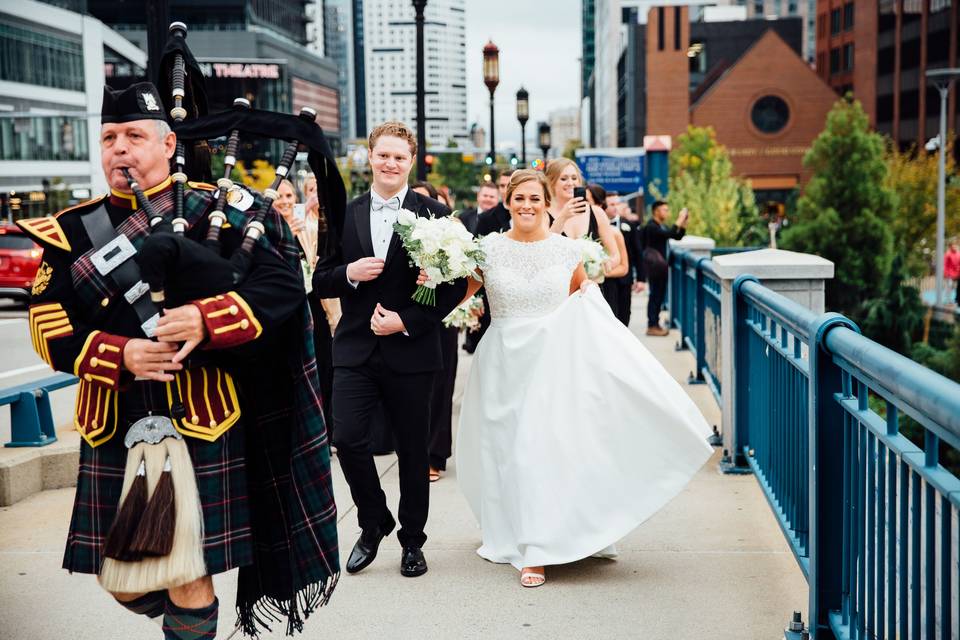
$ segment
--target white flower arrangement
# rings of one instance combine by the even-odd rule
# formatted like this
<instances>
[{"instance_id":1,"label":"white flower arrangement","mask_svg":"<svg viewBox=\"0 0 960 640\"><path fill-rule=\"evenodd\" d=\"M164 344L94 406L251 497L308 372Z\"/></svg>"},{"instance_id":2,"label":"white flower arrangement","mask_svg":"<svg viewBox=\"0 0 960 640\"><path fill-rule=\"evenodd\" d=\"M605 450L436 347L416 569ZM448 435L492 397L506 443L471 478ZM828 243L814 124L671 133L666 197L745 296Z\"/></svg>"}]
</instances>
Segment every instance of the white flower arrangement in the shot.
<instances>
[{"instance_id":1,"label":"white flower arrangement","mask_svg":"<svg viewBox=\"0 0 960 640\"><path fill-rule=\"evenodd\" d=\"M605 278L604 271L604 265L609 256L601 243L587 235L577 241L581 254L581 258L588 278L598 284L603 282Z\"/></svg>"},{"instance_id":2,"label":"white flower arrangement","mask_svg":"<svg viewBox=\"0 0 960 640\"><path fill-rule=\"evenodd\" d=\"M478 267L485 257L478 242L462 223L451 217L421 217L406 209L400 209L394 229L399 236L414 265L424 270L427 275L427 282L419 286L412 297L418 303L432 306L436 304L436 285L469 276L479 280Z\"/></svg>"},{"instance_id":3,"label":"white flower arrangement","mask_svg":"<svg viewBox=\"0 0 960 640\"><path fill-rule=\"evenodd\" d=\"M443 321L444 327L455 327L459 329L465 329L469 332L474 332L480 328L480 316L484 309L484 304L482 299L479 295L474 295L453 310Z\"/></svg>"}]
</instances>

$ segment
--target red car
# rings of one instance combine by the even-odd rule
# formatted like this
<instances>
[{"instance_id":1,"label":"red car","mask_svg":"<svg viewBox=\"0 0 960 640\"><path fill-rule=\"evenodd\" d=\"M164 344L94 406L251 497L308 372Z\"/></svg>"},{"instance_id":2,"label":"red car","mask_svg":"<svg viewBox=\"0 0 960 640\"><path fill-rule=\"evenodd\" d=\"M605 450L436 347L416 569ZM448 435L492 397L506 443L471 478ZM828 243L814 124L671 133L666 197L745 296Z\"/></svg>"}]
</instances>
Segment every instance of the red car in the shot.
<instances>
[{"instance_id":1,"label":"red car","mask_svg":"<svg viewBox=\"0 0 960 640\"><path fill-rule=\"evenodd\" d=\"M6 223L0 223L0 298L13 298L25 302L29 300L32 286L39 267L41 263L42 249L16 226Z\"/></svg>"}]
</instances>

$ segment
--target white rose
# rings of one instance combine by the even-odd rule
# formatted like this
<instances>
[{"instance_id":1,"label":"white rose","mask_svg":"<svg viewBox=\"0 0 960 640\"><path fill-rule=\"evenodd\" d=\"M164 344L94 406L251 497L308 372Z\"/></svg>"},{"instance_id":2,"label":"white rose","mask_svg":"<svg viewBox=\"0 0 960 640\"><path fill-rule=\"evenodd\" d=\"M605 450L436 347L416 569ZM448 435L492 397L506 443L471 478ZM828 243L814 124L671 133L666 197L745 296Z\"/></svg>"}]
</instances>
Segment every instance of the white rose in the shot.
<instances>
[{"instance_id":1,"label":"white rose","mask_svg":"<svg viewBox=\"0 0 960 640\"><path fill-rule=\"evenodd\" d=\"M415 223L418 218L415 213L407 209L401 209L397 215L397 222L404 226L409 226Z\"/></svg>"},{"instance_id":2,"label":"white rose","mask_svg":"<svg viewBox=\"0 0 960 640\"><path fill-rule=\"evenodd\" d=\"M425 269L427 276L427 282L422 286L432 289L442 282L443 275L440 269L433 267L429 267Z\"/></svg>"}]
</instances>

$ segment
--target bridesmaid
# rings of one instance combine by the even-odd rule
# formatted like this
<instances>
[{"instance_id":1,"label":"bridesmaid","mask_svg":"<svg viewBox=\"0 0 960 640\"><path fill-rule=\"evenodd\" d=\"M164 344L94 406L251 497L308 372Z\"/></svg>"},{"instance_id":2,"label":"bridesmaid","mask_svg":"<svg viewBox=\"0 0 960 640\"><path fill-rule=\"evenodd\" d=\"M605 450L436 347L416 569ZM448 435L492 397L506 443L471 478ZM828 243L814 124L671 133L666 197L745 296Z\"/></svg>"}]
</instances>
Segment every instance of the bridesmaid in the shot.
<instances>
[{"instance_id":1,"label":"bridesmaid","mask_svg":"<svg viewBox=\"0 0 960 640\"><path fill-rule=\"evenodd\" d=\"M429 482L438 482L446 468L447 462L452 453L452 422L453 396L458 363L458 348L459 330L455 327L441 328L441 345L443 369L438 371L434 383L429 434ZM428 182L418 182L413 185L413 190L421 194L451 206L446 197Z\"/></svg>"},{"instance_id":2,"label":"bridesmaid","mask_svg":"<svg viewBox=\"0 0 960 640\"><path fill-rule=\"evenodd\" d=\"M574 239L589 235L601 242L608 255L607 268L616 268L621 259L614 232L605 213L598 206L593 206L584 198L574 197L574 188L584 186L584 180L575 162L566 158L550 160L546 167L545 176L550 190L551 200L548 210L551 231Z\"/></svg>"}]
</instances>

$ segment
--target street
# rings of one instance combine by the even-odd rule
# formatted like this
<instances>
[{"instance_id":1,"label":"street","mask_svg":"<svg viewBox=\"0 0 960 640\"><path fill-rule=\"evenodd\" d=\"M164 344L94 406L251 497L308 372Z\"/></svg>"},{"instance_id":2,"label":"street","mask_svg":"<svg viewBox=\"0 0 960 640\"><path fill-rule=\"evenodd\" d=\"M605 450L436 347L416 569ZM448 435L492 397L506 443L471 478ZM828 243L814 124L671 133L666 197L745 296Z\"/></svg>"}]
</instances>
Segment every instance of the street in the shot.
<instances>
[{"instance_id":1,"label":"street","mask_svg":"<svg viewBox=\"0 0 960 640\"><path fill-rule=\"evenodd\" d=\"M26 305L9 300L0 300L0 388L6 388L41 379L54 373L48 365L42 361L32 348L29 332ZM75 395L75 386L52 392L51 401L55 423L59 428L69 423ZM10 440L10 411L4 408L0 413L0 439L5 443Z\"/></svg>"}]
</instances>

